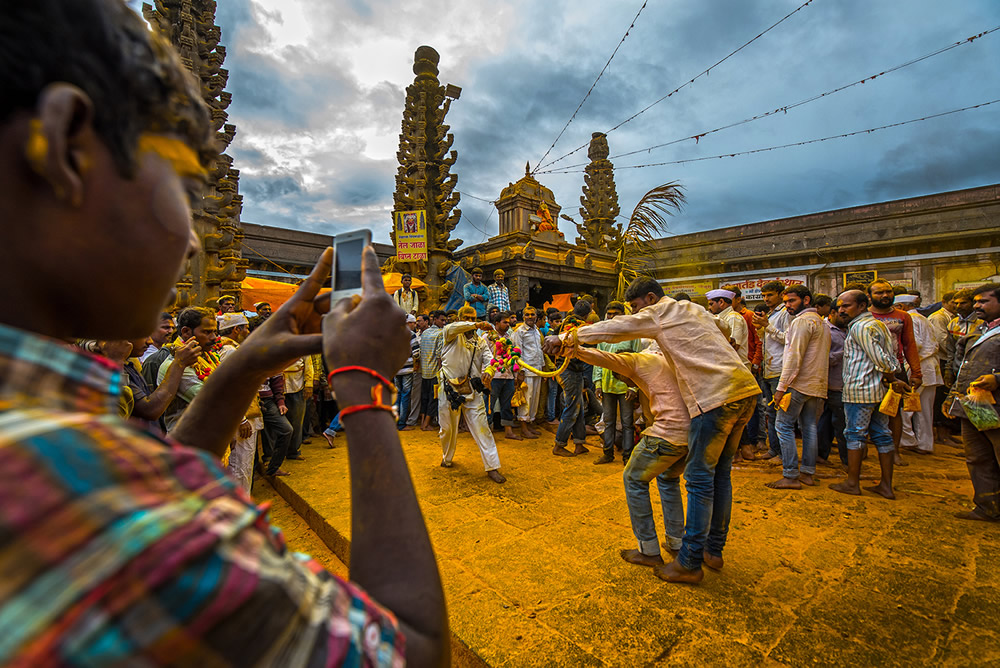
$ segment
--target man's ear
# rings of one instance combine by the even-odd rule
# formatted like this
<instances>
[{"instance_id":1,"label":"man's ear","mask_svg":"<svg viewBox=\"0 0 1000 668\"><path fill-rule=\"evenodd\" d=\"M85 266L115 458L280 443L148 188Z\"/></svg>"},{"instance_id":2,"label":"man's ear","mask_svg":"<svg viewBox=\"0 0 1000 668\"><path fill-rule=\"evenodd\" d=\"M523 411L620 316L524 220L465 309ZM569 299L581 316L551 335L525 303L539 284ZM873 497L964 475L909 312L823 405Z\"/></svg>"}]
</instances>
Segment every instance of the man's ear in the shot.
<instances>
[{"instance_id":1,"label":"man's ear","mask_svg":"<svg viewBox=\"0 0 1000 668\"><path fill-rule=\"evenodd\" d=\"M83 175L94 159L89 153L93 148L93 107L89 96L78 87L65 83L54 83L45 87L39 95L36 111L36 117L32 119L26 149L26 157L33 170L52 186L56 198L68 201L71 206L77 207L83 204Z\"/></svg>"}]
</instances>

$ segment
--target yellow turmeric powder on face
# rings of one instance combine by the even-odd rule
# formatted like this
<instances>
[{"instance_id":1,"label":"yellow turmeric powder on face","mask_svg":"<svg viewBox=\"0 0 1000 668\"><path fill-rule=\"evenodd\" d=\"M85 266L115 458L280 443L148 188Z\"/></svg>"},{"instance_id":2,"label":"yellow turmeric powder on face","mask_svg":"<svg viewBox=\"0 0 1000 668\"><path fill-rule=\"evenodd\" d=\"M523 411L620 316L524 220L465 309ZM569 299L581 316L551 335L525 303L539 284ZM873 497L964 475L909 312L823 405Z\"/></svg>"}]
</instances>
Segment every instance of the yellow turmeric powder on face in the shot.
<instances>
[{"instance_id":1,"label":"yellow turmeric powder on face","mask_svg":"<svg viewBox=\"0 0 1000 668\"><path fill-rule=\"evenodd\" d=\"M206 173L195 152L183 141L162 135L152 134L144 134L139 138L138 147L140 154L147 153L152 153L167 161L181 178L191 177L203 177Z\"/></svg>"}]
</instances>

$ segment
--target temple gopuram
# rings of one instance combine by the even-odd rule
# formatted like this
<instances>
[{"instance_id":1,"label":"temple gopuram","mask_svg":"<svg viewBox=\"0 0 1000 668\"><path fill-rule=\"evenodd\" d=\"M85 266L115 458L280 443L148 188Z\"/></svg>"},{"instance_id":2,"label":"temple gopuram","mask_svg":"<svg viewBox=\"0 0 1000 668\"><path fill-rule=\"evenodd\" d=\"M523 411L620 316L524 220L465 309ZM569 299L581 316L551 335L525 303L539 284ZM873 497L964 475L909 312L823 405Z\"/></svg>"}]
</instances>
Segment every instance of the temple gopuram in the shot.
<instances>
[{"instance_id":1,"label":"temple gopuram","mask_svg":"<svg viewBox=\"0 0 1000 668\"><path fill-rule=\"evenodd\" d=\"M239 220L243 199L238 190L239 170L233 168L233 158L221 152L208 170L208 179L203 200L192 205L193 227L201 243L201 251L186 264L182 277L178 282L174 308L179 309L191 305L217 306L217 300L224 295L231 295L240 301L241 285L249 265L241 253L243 234ZM167 37L177 49L184 65L200 79L204 98L211 111L213 125L221 151L225 150L233 141L236 131L235 125L227 124L231 94L225 90L229 74L223 66L227 50L220 44L221 30L215 23L216 0L155 0L155 6L143 3L142 12L147 21Z\"/></svg>"}]
</instances>

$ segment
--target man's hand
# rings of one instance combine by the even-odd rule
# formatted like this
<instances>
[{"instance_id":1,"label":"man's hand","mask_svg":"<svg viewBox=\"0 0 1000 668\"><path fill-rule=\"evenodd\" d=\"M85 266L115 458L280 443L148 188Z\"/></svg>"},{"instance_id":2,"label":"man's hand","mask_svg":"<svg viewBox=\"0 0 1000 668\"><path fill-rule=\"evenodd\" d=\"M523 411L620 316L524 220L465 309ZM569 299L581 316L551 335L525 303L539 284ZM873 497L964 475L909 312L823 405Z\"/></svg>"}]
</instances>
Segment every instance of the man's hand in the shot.
<instances>
[{"instance_id":1,"label":"man's hand","mask_svg":"<svg viewBox=\"0 0 1000 668\"><path fill-rule=\"evenodd\" d=\"M320 333L323 317L329 308L329 294L319 295L320 290L326 285L332 267L333 249L328 247L324 252L308 277L290 299L248 337L238 350L244 363L250 365L262 378L279 374L296 359L321 352L323 339ZM397 308L403 318L402 310ZM385 296L391 302L391 297Z\"/></svg>"},{"instance_id":2,"label":"man's hand","mask_svg":"<svg viewBox=\"0 0 1000 668\"><path fill-rule=\"evenodd\" d=\"M339 300L322 321L322 349L329 368L338 369L344 366L359 365L376 371L386 378L392 378L403 365L410 354L410 333L405 324L405 314L385 291L374 249L370 246L365 249L362 259L362 296ZM333 389L339 400L348 405L355 403L370 403L369 391L374 380L357 373L337 375L333 377Z\"/></svg>"},{"instance_id":3,"label":"man's hand","mask_svg":"<svg viewBox=\"0 0 1000 668\"><path fill-rule=\"evenodd\" d=\"M483 331L490 330L494 330L493 325L486 321L478 321L476 324L476 328Z\"/></svg>"},{"instance_id":4,"label":"man's hand","mask_svg":"<svg viewBox=\"0 0 1000 668\"><path fill-rule=\"evenodd\" d=\"M990 392L995 392L998 387L998 382L996 374L986 374L973 381L970 385Z\"/></svg>"},{"instance_id":5,"label":"man's hand","mask_svg":"<svg viewBox=\"0 0 1000 668\"><path fill-rule=\"evenodd\" d=\"M248 420L244 420L238 427L238 438L242 440L249 438L253 435L253 428Z\"/></svg>"},{"instance_id":6,"label":"man's hand","mask_svg":"<svg viewBox=\"0 0 1000 668\"><path fill-rule=\"evenodd\" d=\"M761 369L761 365L759 364L752 364L751 368L752 374L756 376L760 374Z\"/></svg>"},{"instance_id":7,"label":"man's hand","mask_svg":"<svg viewBox=\"0 0 1000 668\"><path fill-rule=\"evenodd\" d=\"M598 401L602 401L603 399L603 392L601 388L596 386L595 390L595 394Z\"/></svg>"},{"instance_id":8,"label":"man's hand","mask_svg":"<svg viewBox=\"0 0 1000 668\"><path fill-rule=\"evenodd\" d=\"M202 351L201 347L198 345L197 340L192 337L182 346L176 349L174 356L174 360L182 369L193 366L197 361Z\"/></svg>"},{"instance_id":9,"label":"man's hand","mask_svg":"<svg viewBox=\"0 0 1000 668\"><path fill-rule=\"evenodd\" d=\"M760 329L766 327L769 321L767 316L755 312L753 315L753 323L756 329Z\"/></svg>"},{"instance_id":10,"label":"man's hand","mask_svg":"<svg viewBox=\"0 0 1000 668\"><path fill-rule=\"evenodd\" d=\"M493 374L489 372L484 370L481 374L481 380L485 388L485 389L489 390L493 379Z\"/></svg>"},{"instance_id":11,"label":"man's hand","mask_svg":"<svg viewBox=\"0 0 1000 668\"><path fill-rule=\"evenodd\" d=\"M560 351L562 347L562 343L558 335L549 335L543 338L542 348L545 353L551 355L557 355Z\"/></svg>"},{"instance_id":12,"label":"man's hand","mask_svg":"<svg viewBox=\"0 0 1000 668\"><path fill-rule=\"evenodd\" d=\"M904 382L898 379L891 382L890 386L893 390L899 394L904 394L910 390L910 386Z\"/></svg>"},{"instance_id":13,"label":"man's hand","mask_svg":"<svg viewBox=\"0 0 1000 668\"><path fill-rule=\"evenodd\" d=\"M909 386L912 391L916 391L922 384L922 378L920 377L910 378L910 382Z\"/></svg>"},{"instance_id":14,"label":"man's hand","mask_svg":"<svg viewBox=\"0 0 1000 668\"><path fill-rule=\"evenodd\" d=\"M785 391L776 389L773 396L773 404L776 408L779 406L780 402L784 395Z\"/></svg>"},{"instance_id":15,"label":"man's hand","mask_svg":"<svg viewBox=\"0 0 1000 668\"><path fill-rule=\"evenodd\" d=\"M278 406L278 410L280 415L286 415L288 411L287 405L281 404L279 405Z\"/></svg>"},{"instance_id":16,"label":"man's hand","mask_svg":"<svg viewBox=\"0 0 1000 668\"><path fill-rule=\"evenodd\" d=\"M311 399L314 393L313 386L307 386L303 388L303 399L307 400Z\"/></svg>"},{"instance_id":17,"label":"man's hand","mask_svg":"<svg viewBox=\"0 0 1000 668\"><path fill-rule=\"evenodd\" d=\"M629 388L625 395L626 401L632 401L636 399L637 395L637 391L633 388Z\"/></svg>"}]
</instances>

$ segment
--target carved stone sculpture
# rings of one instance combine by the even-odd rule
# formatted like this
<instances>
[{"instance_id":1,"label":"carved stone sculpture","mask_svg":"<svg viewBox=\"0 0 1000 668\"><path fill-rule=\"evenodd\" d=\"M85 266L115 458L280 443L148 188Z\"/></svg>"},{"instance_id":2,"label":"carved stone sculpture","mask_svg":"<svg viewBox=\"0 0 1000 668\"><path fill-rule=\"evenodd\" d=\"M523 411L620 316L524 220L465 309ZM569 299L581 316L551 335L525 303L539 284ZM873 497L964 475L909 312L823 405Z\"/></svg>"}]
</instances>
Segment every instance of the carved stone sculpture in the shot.
<instances>
[{"instance_id":1,"label":"carved stone sculpture","mask_svg":"<svg viewBox=\"0 0 1000 668\"><path fill-rule=\"evenodd\" d=\"M455 138L444 121L452 100L460 97L461 89L452 85L441 85L437 77L439 54L428 45L416 49L414 66L415 81L407 87L397 154L399 164L394 195L394 211L425 210L427 223L428 262L401 262L394 260L388 264L396 271L407 271L427 281L429 296L426 308L437 308L449 298L444 291L439 270L441 264L451 259L453 251L462 244L462 239L451 239L450 234L461 219L460 194L457 190L458 176L449 172L457 159L457 151L450 150ZM392 240L395 245L395 230L393 226Z\"/></svg>"},{"instance_id":2,"label":"carved stone sculpture","mask_svg":"<svg viewBox=\"0 0 1000 668\"><path fill-rule=\"evenodd\" d=\"M233 158L223 153L208 168L208 182L204 198L192 207L195 230L203 248L188 264L184 276L178 284L178 296L173 306L180 308L190 305L215 305L223 295L231 295L240 300L242 284L249 262L242 258L242 232L239 219L243 198L238 193L239 170L233 169ZM221 150L225 150L233 140L237 128L227 122L231 94L225 91L229 73L222 68L225 58L225 48L220 45L221 29L215 25L216 0L155 0L154 5L142 4L142 14L154 29L161 31L176 47L184 64L201 80L204 99L210 108L213 124Z\"/></svg>"},{"instance_id":3,"label":"carved stone sculpture","mask_svg":"<svg viewBox=\"0 0 1000 668\"><path fill-rule=\"evenodd\" d=\"M581 236L576 240L578 244L591 248L605 250L616 248L622 234L622 224L615 221L620 212L614 177L613 164L608 160L609 150L606 134L594 132L588 151L591 162L585 169L583 193L580 199L583 222L575 224Z\"/></svg>"}]
</instances>

